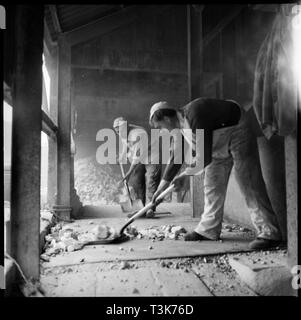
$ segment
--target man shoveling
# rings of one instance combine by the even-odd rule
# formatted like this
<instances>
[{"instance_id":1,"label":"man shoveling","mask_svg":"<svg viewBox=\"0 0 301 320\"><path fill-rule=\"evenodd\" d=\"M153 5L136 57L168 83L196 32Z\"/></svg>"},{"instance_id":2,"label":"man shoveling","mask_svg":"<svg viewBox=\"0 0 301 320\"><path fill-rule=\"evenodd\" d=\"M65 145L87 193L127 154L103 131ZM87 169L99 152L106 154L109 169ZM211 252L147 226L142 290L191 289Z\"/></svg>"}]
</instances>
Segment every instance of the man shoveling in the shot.
<instances>
[{"instance_id":1,"label":"man shoveling","mask_svg":"<svg viewBox=\"0 0 301 320\"><path fill-rule=\"evenodd\" d=\"M144 206L146 202L150 202L159 184L161 177L161 164L154 164L148 163L148 157L150 146L149 144L140 144L140 146L145 146L145 148L139 149L140 155L137 157L137 140L144 136L147 136L147 132L143 127L127 123L126 118L120 117L115 119L113 125L114 129L121 139L122 143L122 151L119 158L119 162L121 163L123 159L128 158L131 164L130 168L123 178L127 181L130 187L130 194L136 199L141 199ZM147 211L145 215L148 218L153 218L155 215L155 211L156 207L155 206ZM128 135L122 136L124 131Z\"/></svg>"},{"instance_id":2,"label":"man shoveling","mask_svg":"<svg viewBox=\"0 0 301 320\"><path fill-rule=\"evenodd\" d=\"M260 249L278 246L281 242L281 236L275 213L272 208L263 179L257 150L256 139L247 124L245 111L234 101L202 98L198 98L181 108L176 108L165 102L158 102L151 107L149 122L154 128L172 130L176 128L180 129L184 137L198 157L202 155L203 161L196 159L196 163L203 163L205 170L204 188L205 204L201 220L195 230L185 235L185 241L212 240L218 240L220 236L222 225L224 205L230 173L234 165L235 177L246 201L252 221L257 232L257 238L248 245L253 249ZM174 147L170 162L165 171L162 179L153 197L153 201L172 182L176 187L186 176L198 174L203 168L198 166L186 168L179 176L175 178L182 166L173 161L174 155L177 151L177 146ZM204 148L195 142L195 133L197 129L204 129L205 135L205 150L197 150ZM193 134L189 137L183 129L191 129Z\"/></svg>"}]
</instances>

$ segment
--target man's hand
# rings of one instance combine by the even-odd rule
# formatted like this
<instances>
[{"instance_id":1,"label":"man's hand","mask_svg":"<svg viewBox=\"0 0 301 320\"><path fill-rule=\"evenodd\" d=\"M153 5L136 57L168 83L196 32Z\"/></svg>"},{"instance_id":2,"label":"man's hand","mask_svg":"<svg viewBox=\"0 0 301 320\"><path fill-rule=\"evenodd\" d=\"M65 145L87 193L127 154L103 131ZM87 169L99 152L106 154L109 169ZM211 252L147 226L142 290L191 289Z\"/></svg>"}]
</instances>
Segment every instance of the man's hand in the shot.
<instances>
[{"instance_id":1,"label":"man's hand","mask_svg":"<svg viewBox=\"0 0 301 320\"><path fill-rule=\"evenodd\" d=\"M161 181L157 189L152 198L152 202L155 203L158 196L168 187L170 183L169 182L165 180L161 180Z\"/></svg>"},{"instance_id":2,"label":"man's hand","mask_svg":"<svg viewBox=\"0 0 301 320\"><path fill-rule=\"evenodd\" d=\"M181 176L181 175L179 176L174 178L174 181L173 179L172 184L174 184L175 188L174 186L174 191L177 192L181 191L181 188L182 190L185 183L185 181L187 177L186 175Z\"/></svg>"},{"instance_id":3,"label":"man's hand","mask_svg":"<svg viewBox=\"0 0 301 320\"><path fill-rule=\"evenodd\" d=\"M118 186L119 188L124 186L124 181L127 181L128 183L128 178L126 177L124 178L119 181L118 182Z\"/></svg>"}]
</instances>

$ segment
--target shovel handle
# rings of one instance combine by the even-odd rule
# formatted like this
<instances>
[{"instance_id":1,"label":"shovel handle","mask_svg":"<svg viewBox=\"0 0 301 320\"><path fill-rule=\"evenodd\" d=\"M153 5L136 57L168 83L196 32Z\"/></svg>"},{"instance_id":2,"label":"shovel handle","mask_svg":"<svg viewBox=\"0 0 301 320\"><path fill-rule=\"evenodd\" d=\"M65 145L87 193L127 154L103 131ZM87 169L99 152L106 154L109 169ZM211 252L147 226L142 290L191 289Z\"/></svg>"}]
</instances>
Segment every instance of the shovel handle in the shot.
<instances>
[{"instance_id":1,"label":"shovel handle","mask_svg":"<svg viewBox=\"0 0 301 320\"><path fill-rule=\"evenodd\" d=\"M128 194L129 200L130 198L131 205L133 205L133 203L130 193L129 187L127 182L125 178L124 180L125 176L124 169L122 163L119 162L120 167L122 175L124 185Z\"/></svg>"},{"instance_id":2,"label":"shovel handle","mask_svg":"<svg viewBox=\"0 0 301 320\"><path fill-rule=\"evenodd\" d=\"M120 233L121 234L122 234L126 227L131 224L134 220L141 216L150 209L154 206L154 204L153 202L149 202L145 207L141 209L127 221L125 225L121 228ZM168 188L163 191L157 198L155 202L155 204L157 204L164 199L164 197L174 189L174 185L172 183Z\"/></svg>"}]
</instances>

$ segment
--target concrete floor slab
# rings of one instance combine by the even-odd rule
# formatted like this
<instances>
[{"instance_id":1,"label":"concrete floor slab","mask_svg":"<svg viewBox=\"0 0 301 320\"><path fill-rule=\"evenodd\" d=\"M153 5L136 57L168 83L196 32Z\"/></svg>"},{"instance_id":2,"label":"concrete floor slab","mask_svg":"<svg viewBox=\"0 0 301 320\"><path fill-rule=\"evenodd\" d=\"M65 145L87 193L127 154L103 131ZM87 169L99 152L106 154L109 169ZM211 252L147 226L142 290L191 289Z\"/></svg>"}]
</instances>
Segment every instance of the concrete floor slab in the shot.
<instances>
[{"instance_id":1,"label":"concrete floor slab","mask_svg":"<svg viewBox=\"0 0 301 320\"><path fill-rule=\"evenodd\" d=\"M82 272L80 276L76 273L65 273L61 276L55 275L44 277L42 281L44 289L46 287L46 296L59 297L99 297L104 296L108 297L112 296L116 297L131 296L213 296L207 288L193 273L187 273L182 270L176 270L157 268L146 269L145 267L137 270L114 270L94 273Z\"/></svg>"}]
</instances>

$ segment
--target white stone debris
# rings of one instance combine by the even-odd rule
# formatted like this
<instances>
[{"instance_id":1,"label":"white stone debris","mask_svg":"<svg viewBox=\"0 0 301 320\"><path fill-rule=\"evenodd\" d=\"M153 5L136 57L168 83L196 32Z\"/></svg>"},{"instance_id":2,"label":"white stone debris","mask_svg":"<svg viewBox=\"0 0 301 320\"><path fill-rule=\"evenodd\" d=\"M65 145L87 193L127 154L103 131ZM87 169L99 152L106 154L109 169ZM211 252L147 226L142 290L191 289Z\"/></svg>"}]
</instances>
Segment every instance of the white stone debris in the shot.
<instances>
[{"instance_id":1,"label":"white stone debris","mask_svg":"<svg viewBox=\"0 0 301 320\"><path fill-rule=\"evenodd\" d=\"M95 235L96 239L104 239L108 238L111 234L110 228L108 226L104 225L96 225L91 231L91 233Z\"/></svg>"},{"instance_id":2,"label":"white stone debris","mask_svg":"<svg viewBox=\"0 0 301 320\"><path fill-rule=\"evenodd\" d=\"M74 228L75 225L70 223L60 223L51 228L51 233L45 236L44 258L66 252L71 252L81 250L87 242L95 241L109 238L117 232L114 229L103 224L98 224L94 226L89 230L76 231ZM125 233L130 239L145 239L153 241L151 242L166 240L177 240L183 237L186 232L187 232L184 227L177 225L163 225L161 226L153 226L138 230L138 228L134 226L130 226L126 228ZM128 251L133 252L134 248L129 248ZM150 245L149 250L154 249ZM121 246L120 250L125 250Z\"/></svg>"},{"instance_id":3,"label":"white stone debris","mask_svg":"<svg viewBox=\"0 0 301 320\"><path fill-rule=\"evenodd\" d=\"M132 267L130 263L128 261L124 261L121 263L120 270L129 269Z\"/></svg>"},{"instance_id":4,"label":"white stone debris","mask_svg":"<svg viewBox=\"0 0 301 320\"><path fill-rule=\"evenodd\" d=\"M92 230L86 231L78 232L73 229L71 224L67 224L63 225L62 224L58 224L51 228L51 234L46 235L45 239L46 243L44 248L45 250L44 255L49 256L57 255L57 254L65 252L71 252L82 249L85 243L91 241L95 241L100 239L104 239L110 236L113 231L113 229L103 225L99 225L95 226Z\"/></svg>"},{"instance_id":5,"label":"white stone debris","mask_svg":"<svg viewBox=\"0 0 301 320\"><path fill-rule=\"evenodd\" d=\"M223 225L223 229L228 232L250 232L251 230L245 227L243 227L237 224L230 224L224 223Z\"/></svg>"},{"instance_id":6,"label":"white stone debris","mask_svg":"<svg viewBox=\"0 0 301 320\"><path fill-rule=\"evenodd\" d=\"M172 225L164 225L162 226L152 226L148 228L139 230L131 231L130 232L133 236L133 234L137 234L136 237L138 239L149 239L155 241L161 241L165 239L177 240L181 237L187 232L184 227L180 226Z\"/></svg>"}]
</instances>

